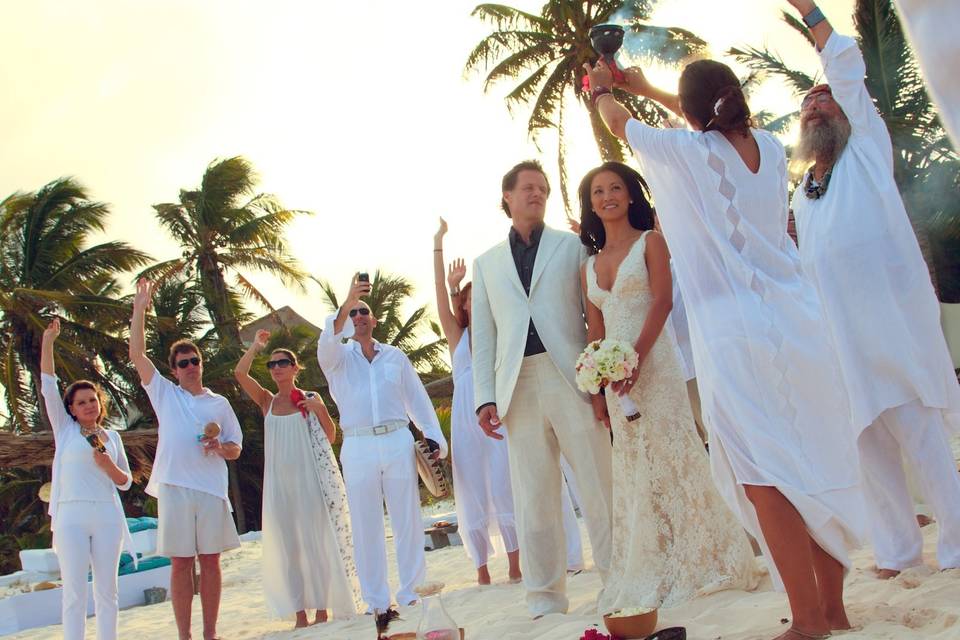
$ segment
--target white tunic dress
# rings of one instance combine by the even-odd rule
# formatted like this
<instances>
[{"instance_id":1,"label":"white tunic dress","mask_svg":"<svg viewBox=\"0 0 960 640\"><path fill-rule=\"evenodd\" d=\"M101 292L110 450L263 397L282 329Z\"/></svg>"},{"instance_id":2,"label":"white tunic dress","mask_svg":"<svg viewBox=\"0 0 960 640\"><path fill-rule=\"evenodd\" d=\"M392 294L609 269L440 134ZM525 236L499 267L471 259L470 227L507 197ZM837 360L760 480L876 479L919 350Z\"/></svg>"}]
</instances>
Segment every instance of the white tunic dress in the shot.
<instances>
[{"instance_id":1,"label":"white tunic dress","mask_svg":"<svg viewBox=\"0 0 960 640\"><path fill-rule=\"evenodd\" d=\"M849 436L848 411L834 357L823 334L824 323L814 288L801 277L798 251L787 233L787 187L785 154L782 145L768 132L754 131L762 160L757 174L751 172L722 133L652 128L632 119L627 125L628 140L651 187L686 306L704 418L711 433L711 467L720 492L748 530L765 546L754 511L743 490L745 484L777 487L801 513L812 535L826 551L849 568L848 550L859 544L864 526L854 442ZM773 563L768 561L776 586L782 586Z\"/></svg>"},{"instance_id":2,"label":"white tunic dress","mask_svg":"<svg viewBox=\"0 0 960 640\"><path fill-rule=\"evenodd\" d=\"M494 548L492 538L500 537L506 551L514 551L518 549L513 498L510 482L507 441L487 437L479 426L474 407L474 394L469 330L465 330L454 350L452 361L454 388L452 407L451 439L454 488L459 533L464 542L465 549L477 567L485 565Z\"/></svg>"},{"instance_id":3,"label":"white tunic dress","mask_svg":"<svg viewBox=\"0 0 960 640\"><path fill-rule=\"evenodd\" d=\"M272 405L265 418L265 461L263 495L262 569L265 598L272 613L286 618L302 609L330 609L335 618L351 617L357 613L360 597L352 547L349 514L342 478L330 445L311 413L309 422L298 412L288 415L274 415Z\"/></svg>"},{"instance_id":4,"label":"white tunic dress","mask_svg":"<svg viewBox=\"0 0 960 640\"><path fill-rule=\"evenodd\" d=\"M820 55L834 99L839 103L853 128L848 144L834 167L825 195L817 200L807 198L802 187L796 190L792 200L804 273L814 283L823 302L824 313L850 399L853 425L858 433L869 425L885 410L919 399L924 406L946 410L955 427L960 425L960 391L941 326L939 304L893 175L893 154L890 136L864 85L865 66L855 40L834 32Z\"/></svg>"}]
</instances>

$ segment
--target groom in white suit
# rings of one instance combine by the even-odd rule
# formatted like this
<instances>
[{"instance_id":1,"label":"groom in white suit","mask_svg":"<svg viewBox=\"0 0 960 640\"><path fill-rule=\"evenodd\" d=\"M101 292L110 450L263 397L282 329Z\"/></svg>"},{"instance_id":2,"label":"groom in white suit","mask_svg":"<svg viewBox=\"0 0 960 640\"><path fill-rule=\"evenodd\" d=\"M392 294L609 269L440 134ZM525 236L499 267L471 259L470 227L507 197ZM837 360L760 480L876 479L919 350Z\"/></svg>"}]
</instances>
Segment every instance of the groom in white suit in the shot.
<instances>
[{"instance_id":1,"label":"groom in white suit","mask_svg":"<svg viewBox=\"0 0 960 640\"><path fill-rule=\"evenodd\" d=\"M473 266L472 320L475 399L480 424L489 437L502 438L501 425L509 436L509 461L528 607L533 616L567 612L568 602L565 592L566 554L562 519L560 454L564 455L573 470L580 491L594 562L604 580L610 565L612 486L610 435L598 419L607 417L601 402L592 410L590 399L575 387L575 363L586 342L580 267L587 254L576 235L546 227L543 222L549 186L541 165L533 160L518 164L504 176L502 207L512 222L508 238L478 257Z\"/></svg>"}]
</instances>

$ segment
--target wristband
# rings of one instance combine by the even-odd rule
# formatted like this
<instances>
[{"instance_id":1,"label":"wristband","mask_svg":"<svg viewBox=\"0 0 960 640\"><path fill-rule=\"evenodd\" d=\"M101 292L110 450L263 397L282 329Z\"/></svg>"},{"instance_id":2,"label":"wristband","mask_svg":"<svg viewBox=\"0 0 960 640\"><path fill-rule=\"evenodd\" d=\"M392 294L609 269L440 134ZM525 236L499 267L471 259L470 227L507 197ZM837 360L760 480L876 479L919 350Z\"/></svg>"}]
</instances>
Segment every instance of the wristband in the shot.
<instances>
[{"instance_id":1,"label":"wristband","mask_svg":"<svg viewBox=\"0 0 960 640\"><path fill-rule=\"evenodd\" d=\"M591 105L596 109L597 102L600 97L604 95L612 95L611 88L599 86L592 89L590 95Z\"/></svg>"},{"instance_id":2,"label":"wristband","mask_svg":"<svg viewBox=\"0 0 960 640\"><path fill-rule=\"evenodd\" d=\"M819 7L815 6L815 8L802 18L803 21L806 26L811 29L820 23L826 20L826 17Z\"/></svg>"}]
</instances>

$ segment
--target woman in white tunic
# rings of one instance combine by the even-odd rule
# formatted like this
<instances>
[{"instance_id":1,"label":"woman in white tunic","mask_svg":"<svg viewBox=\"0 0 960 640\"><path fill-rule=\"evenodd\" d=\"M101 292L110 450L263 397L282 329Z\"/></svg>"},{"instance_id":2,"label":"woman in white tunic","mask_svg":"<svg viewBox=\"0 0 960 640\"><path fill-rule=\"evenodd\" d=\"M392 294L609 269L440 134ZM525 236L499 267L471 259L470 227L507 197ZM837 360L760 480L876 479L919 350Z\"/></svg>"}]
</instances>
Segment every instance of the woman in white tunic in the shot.
<instances>
[{"instance_id":1,"label":"woman in white tunic","mask_svg":"<svg viewBox=\"0 0 960 640\"><path fill-rule=\"evenodd\" d=\"M646 188L636 171L620 163L609 162L586 174L579 188L582 228L580 236L590 256L581 269L582 289L587 292L588 340L615 339L635 347L639 364L626 382L607 389L606 398L613 436L614 478L611 570L598 600L599 614L612 617L641 616L632 638L654 630L659 607L674 607L700 595L724 589L748 589L756 586L753 553L746 536L710 479L708 457L693 428L685 381L675 343L665 328L672 305L673 293L669 256L663 236L654 230L653 210L646 197ZM617 398L617 392L628 393L641 415L629 422Z\"/></svg>"},{"instance_id":2,"label":"woman in white tunic","mask_svg":"<svg viewBox=\"0 0 960 640\"><path fill-rule=\"evenodd\" d=\"M672 255L687 311L704 417L711 435L711 465L718 489L770 559L775 584L786 589L793 614L792 627L779 637L785 640L827 636L832 629L849 628L842 600L844 570L850 566L848 551L859 543L863 526L855 447L847 435L848 413L835 360L822 333L823 319L814 289L801 277L797 248L787 235L787 180L784 148L770 133L750 128L750 113L736 76L726 65L704 59L688 65L681 75L679 97L650 87L639 69L629 69L626 91L656 100L684 117L694 130L656 129L638 121L611 95L612 73L602 61L588 69L595 103L609 130L629 143L652 190L664 234Z\"/></svg>"},{"instance_id":3,"label":"woman in white tunic","mask_svg":"<svg viewBox=\"0 0 960 640\"><path fill-rule=\"evenodd\" d=\"M469 283L460 288L466 269L463 259L454 261L445 280L442 240L448 228L443 218L434 240L434 265L438 315L451 353L454 387L451 421L452 462L458 529L466 550L476 567L478 585L490 584L491 580L487 565L489 556L493 554L495 537L499 534L508 557L510 582L520 582L521 576L513 499L510 483L507 442L487 437L480 427L473 406L473 384L469 329L471 300Z\"/></svg>"},{"instance_id":4,"label":"woman in white tunic","mask_svg":"<svg viewBox=\"0 0 960 640\"><path fill-rule=\"evenodd\" d=\"M41 390L54 435L55 449L49 510L54 547L57 553L63 583L62 604L63 639L68 640L83 640L87 610L87 574L92 564L97 640L115 640L118 636L118 566L122 547L133 548L118 491L130 488L131 476L126 455L119 433L101 426L106 415L106 398L98 386L86 380L76 381L69 386L61 399L55 374L54 343L60 332L60 320L55 318L44 332L41 345Z\"/></svg>"},{"instance_id":5,"label":"woman in white tunic","mask_svg":"<svg viewBox=\"0 0 960 640\"><path fill-rule=\"evenodd\" d=\"M286 349L274 349L265 364L279 391L271 393L248 374L256 354L266 347L270 333L261 329L235 369L235 375L242 388L260 408L265 417L265 456L262 519L263 575L264 591L269 609L280 618L296 614L296 627L308 626L306 609L316 609L314 623L326 621L328 608L336 619L357 615L360 600L359 585L353 559L349 513L343 481L330 444L335 439L336 427L318 394L305 393L296 387L296 375L301 370L294 353Z\"/></svg>"}]
</instances>

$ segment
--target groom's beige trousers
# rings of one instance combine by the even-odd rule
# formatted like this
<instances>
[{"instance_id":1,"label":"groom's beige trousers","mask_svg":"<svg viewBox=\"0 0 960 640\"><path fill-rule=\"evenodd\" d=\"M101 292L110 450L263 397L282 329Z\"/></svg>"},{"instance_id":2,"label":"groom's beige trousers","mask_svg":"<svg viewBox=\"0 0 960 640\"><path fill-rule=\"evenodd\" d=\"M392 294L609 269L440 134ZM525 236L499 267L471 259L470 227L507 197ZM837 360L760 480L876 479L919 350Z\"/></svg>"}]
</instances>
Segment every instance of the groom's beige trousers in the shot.
<instances>
[{"instance_id":1,"label":"groom's beige trousers","mask_svg":"<svg viewBox=\"0 0 960 640\"><path fill-rule=\"evenodd\" d=\"M566 613L568 606L565 588L567 558L562 516L560 454L564 455L574 473L582 498L581 508L586 524L595 563L602 580L606 580L611 556L612 452L609 432L595 420L590 405L572 390L548 355L544 353L524 358L508 411L502 418L508 437L509 460L520 549L520 558L529 611L535 616L550 613Z\"/></svg>"}]
</instances>

